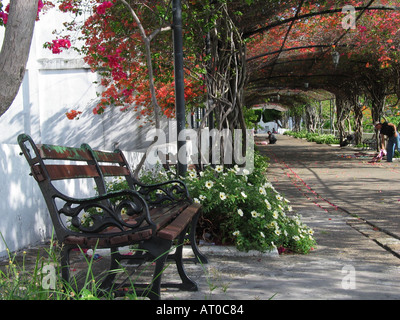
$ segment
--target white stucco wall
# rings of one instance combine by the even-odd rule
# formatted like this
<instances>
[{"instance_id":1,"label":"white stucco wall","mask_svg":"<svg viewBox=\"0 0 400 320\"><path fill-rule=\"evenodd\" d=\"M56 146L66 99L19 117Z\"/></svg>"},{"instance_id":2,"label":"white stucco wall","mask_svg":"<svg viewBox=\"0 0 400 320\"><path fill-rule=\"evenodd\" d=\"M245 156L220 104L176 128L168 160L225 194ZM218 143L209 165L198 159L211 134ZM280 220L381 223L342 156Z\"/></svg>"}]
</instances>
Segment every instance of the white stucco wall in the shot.
<instances>
[{"instance_id":1,"label":"white stucco wall","mask_svg":"<svg viewBox=\"0 0 400 320\"><path fill-rule=\"evenodd\" d=\"M1 196L0 205L0 257L7 256L7 247L11 251L19 250L41 242L46 239L50 238L53 230L51 220L44 200L40 190L34 178L29 175L30 169L24 157L20 155L21 150L16 144L0 144L0 192ZM82 179L80 180L65 182L58 182L57 188L71 196L82 197L95 196L94 182L89 179ZM139 161L142 153L132 152L124 152L129 163L134 167Z\"/></svg>"},{"instance_id":2,"label":"white stucco wall","mask_svg":"<svg viewBox=\"0 0 400 320\"><path fill-rule=\"evenodd\" d=\"M137 114L133 112L120 113L119 108L108 108L105 114L101 116L95 116L92 112L98 101L97 93L103 89L94 83L98 78L97 74L92 73L79 54L74 50L65 50L60 54L54 54L48 49L42 48L45 42L50 41L56 37L52 31L56 29L61 30L63 21L67 20L69 16L54 9L41 16L40 20L36 24L26 74L18 95L10 108L0 119L0 126L2 130L0 134L0 143L16 144L16 137L22 132L29 134L38 142L75 146L85 142L96 148L111 149L114 143L118 142L121 149L131 151L144 149L148 144L145 140L145 133L151 128L147 126L139 127L144 124L143 120L136 120ZM73 109L83 112L79 120L68 120L65 113ZM0 43L2 42L4 30L0 28ZM78 35L72 35L74 39Z\"/></svg>"},{"instance_id":3,"label":"white stucco wall","mask_svg":"<svg viewBox=\"0 0 400 320\"><path fill-rule=\"evenodd\" d=\"M21 249L50 237L52 231L52 227L45 203L36 182L29 174L30 170L24 157L19 155L20 151L16 137L21 133L26 133L32 136L36 143L43 143L73 146L79 146L83 143L89 143L94 149L112 150L116 142L120 149L124 150L133 168L139 161L140 155L146 146L145 135L149 127L140 128L141 120L137 120L134 113L122 113L117 109L109 108L103 117L93 115L92 110L96 103L98 88L93 82L98 78L84 63L81 57L74 51L65 52L60 55L54 55L42 44L55 38L52 31L60 26L66 16L51 10L36 23L35 30L25 77L15 101L6 113L0 117L0 226L0 231L5 240L5 244L0 238L0 256L6 256L6 246L13 251ZM67 186L71 192L84 196L93 190L92 185L79 182ZM65 112L75 109L83 112L79 120L68 120ZM4 30L0 30L0 45L2 42Z\"/></svg>"}]
</instances>

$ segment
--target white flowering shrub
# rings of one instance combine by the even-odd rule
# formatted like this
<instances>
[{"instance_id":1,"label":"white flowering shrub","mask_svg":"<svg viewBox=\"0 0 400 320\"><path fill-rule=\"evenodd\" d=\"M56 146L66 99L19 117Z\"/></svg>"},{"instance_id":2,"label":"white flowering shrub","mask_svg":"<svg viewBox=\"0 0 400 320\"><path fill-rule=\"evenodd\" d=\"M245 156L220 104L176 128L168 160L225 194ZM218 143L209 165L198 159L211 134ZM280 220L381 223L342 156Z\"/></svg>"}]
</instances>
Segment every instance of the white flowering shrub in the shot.
<instances>
[{"instance_id":1,"label":"white flowering shrub","mask_svg":"<svg viewBox=\"0 0 400 320\"><path fill-rule=\"evenodd\" d=\"M190 194L195 202L202 203L204 219L210 221L209 232L218 238L216 242L227 243L234 243L239 250L243 251L256 250L264 252L276 247L280 250L288 250L299 253L308 253L316 244L313 235L313 230L301 222L301 217L293 213L289 201L277 192L272 184L268 182L265 174L268 164L262 156L256 156L256 169L249 175L237 175L238 168L223 168L222 166L208 167L200 173L189 169L186 181Z\"/></svg>"},{"instance_id":2,"label":"white flowering shrub","mask_svg":"<svg viewBox=\"0 0 400 320\"><path fill-rule=\"evenodd\" d=\"M186 177L181 177L185 182L194 201L202 204L203 216L198 229L198 236L202 238L206 232L211 236L213 242L221 244L233 244L241 251L257 250L263 252L276 248L281 251L287 250L299 253L307 253L314 247L316 243L313 237L313 230L301 222L301 217L293 213L289 201L279 194L265 176L269 161L255 153L255 167L252 173L245 175L237 175L239 167L225 168L219 165L206 167L201 173L189 169ZM173 172L165 172L161 167L157 170L144 173L141 177L141 181L150 184L169 180L175 177ZM117 191L127 187L126 183L116 180L107 185L109 191Z\"/></svg>"}]
</instances>

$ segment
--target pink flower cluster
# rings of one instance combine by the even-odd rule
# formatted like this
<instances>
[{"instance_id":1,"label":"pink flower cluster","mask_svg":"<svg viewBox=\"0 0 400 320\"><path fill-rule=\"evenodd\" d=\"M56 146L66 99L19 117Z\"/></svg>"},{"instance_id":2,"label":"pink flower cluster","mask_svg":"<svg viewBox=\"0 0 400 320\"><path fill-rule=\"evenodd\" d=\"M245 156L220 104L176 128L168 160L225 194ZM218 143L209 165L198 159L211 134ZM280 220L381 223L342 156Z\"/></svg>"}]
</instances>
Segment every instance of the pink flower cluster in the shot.
<instances>
[{"instance_id":1,"label":"pink flower cluster","mask_svg":"<svg viewBox=\"0 0 400 320\"><path fill-rule=\"evenodd\" d=\"M49 47L49 49L51 49L53 54L58 54L62 52L62 48L68 49L71 47L71 43L69 39L63 38L65 39L58 39L52 40L52 42Z\"/></svg>"},{"instance_id":2,"label":"pink flower cluster","mask_svg":"<svg viewBox=\"0 0 400 320\"><path fill-rule=\"evenodd\" d=\"M113 3L110 1L106 1L104 2L98 6L96 10L97 14L101 15L105 14L106 10L107 9L113 6Z\"/></svg>"},{"instance_id":3,"label":"pink flower cluster","mask_svg":"<svg viewBox=\"0 0 400 320\"><path fill-rule=\"evenodd\" d=\"M0 11L0 18L3 22L4 25L6 25L8 20L8 13L6 13L2 11Z\"/></svg>"},{"instance_id":4,"label":"pink flower cluster","mask_svg":"<svg viewBox=\"0 0 400 320\"><path fill-rule=\"evenodd\" d=\"M59 10L63 12L73 11L74 9L74 4L73 6L72 1L63 1L59 6Z\"/></svg>"},{"instance_id":5,"label":"pink flower cluster","mask_svg":"<svg viewBox=\"0 0 400 320\"><path fill-rule=\"evenodd\" d=\"M123 70L123 66L121 65L125 60L121 55L122 51L120 49L116 49L116 53L112 54L105 54L106 50L102 45L98 46L98 50L107 60L108 67L111 69L112 76L115 81L118 81L122 79L126 79L128 77L126 73Z\"/></svg>"},{"instance_id":6,"label":"pink flower cluster","mask_svg":"<svg viewBox=\"0 0 400 320\"><path fill-rule=\"evenodd\" d=\"M0 13L0 17L3 21L3 24L6 25L8 20L9 10L10 5L9 3L6 7L4 13L2 10Z\"/></svg>"}]
</instances>

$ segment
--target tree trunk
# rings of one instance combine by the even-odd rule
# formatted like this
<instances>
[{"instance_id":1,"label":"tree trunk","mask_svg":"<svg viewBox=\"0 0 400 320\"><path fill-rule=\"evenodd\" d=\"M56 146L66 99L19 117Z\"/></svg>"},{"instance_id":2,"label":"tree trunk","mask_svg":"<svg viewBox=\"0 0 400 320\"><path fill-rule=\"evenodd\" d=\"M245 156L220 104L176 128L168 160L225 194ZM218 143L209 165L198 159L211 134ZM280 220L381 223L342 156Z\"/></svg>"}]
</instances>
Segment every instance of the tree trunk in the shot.
<instances>
[{"instance_id":1,"label":"tree trunk","mask_svg":"<svg viewBox=\"0 0 400 320\"><path fill-rule=\"evenodd\" d=\"M305 109L306 119L306 123L307 131L309 132L316 133L319 120L319 117L318 112L315 106L316 105L307 104Z\"/></svg>"},{"instance_id":2,"label":"tree trunk","mask_svg":"<svg viewBox=\"0 0 400 320\"><path fill-rule=\"evenodd\" d=\"M363 108L362 104L358 101L357 97L354 102L353 111L354 109L355 125L355 144L360 144L362 143L363 131Z\"/></svg>"},{"instance_id":3,"label":"tree trunk","mask_svg":"<svg viewBox=\"0 0 400 320\"><path fill-rule=\"evenodd\" d=\"M209 32L207 40L207 52L211 57L207 67L206 81L208 97L212 102L199 128L203 128L208 115L212 113L215 121L215 128L221 132L224 129L229 129L231 133L235 129L242 129L242 154L245 154L246 146L246 126L243 113L244 93L244 88L246 80L246 62L245 45L242 36L229 15L227 4L222 4L218 9L221 16L219 20ZM221 142L221 156L220 163L224 165L223 152L225 145L225 141Z\"/></svg>"},{"instance_id":4,"label":"tree trunk","mask_svg":"<svg viewBox=\"0 0 400 320\"><path fill-rule=\"evenodd\" d=\"M38 0L11 0L10 5L9 17L6 27L4 40L0 54L0 70L1 74L0 83L0 116L6 112L14 100L18 92L24 76L29 55L35 22L37 16Z\"/></svg>"},{"instance_id":5,"label":"tree trunk","mask_svg":"<svg viewBox=\"0 0 400 320\"><path fill-rule=\"evenodd\" d=\"M343 95L339 94L340 95L336 95L337 118L338 131L340 141L341 143L344 139L346 135L345 124L345 122L349 116L350 110L350 103L347 97Z\"/></svg>"},{"instance_id":6,"label":"tree trunk","mask_svg":"<svg viewBox=\"0 0 400 320\"><path fill-rule=\"evenodd\" d=\"M372 84L368 89L370 96L372 104L371 112L373 123L380 121L382 116L385 104L386 92L386 86L381 81L377 81L375 82L371 82ZM376 134L377 144L377 151L381 150L380 149L381 141L380 143L380 138L381 138L377 131L378 130L375 130Z\"/></svg>"}]
</instances>

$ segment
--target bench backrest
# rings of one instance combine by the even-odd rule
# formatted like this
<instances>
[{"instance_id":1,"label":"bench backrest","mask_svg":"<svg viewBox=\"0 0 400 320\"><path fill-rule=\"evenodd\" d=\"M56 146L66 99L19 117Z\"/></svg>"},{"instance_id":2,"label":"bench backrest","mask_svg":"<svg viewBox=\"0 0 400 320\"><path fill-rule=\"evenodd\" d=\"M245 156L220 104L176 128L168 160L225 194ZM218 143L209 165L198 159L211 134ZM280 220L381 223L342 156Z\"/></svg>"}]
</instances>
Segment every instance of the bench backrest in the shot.
<instances>
[{"instance_id":1,"label":"bench backrest","mask_svg":"<svg viewBox=\"0 0 400 320\"><path fill-rule=\"evenodd\" d=\"M55 198L67 201L70 196L65 194L55 187L53 181L85 178L94 179L97 189L99 195L105 195L107 191L104 177L123 177L127 182L130 190L135 190L135 185L137 182L134 178L124 155L119 149L113 152L106 152L92 149L89 145L83 144L80 148L72 147L66 147L44 144L35 144L29 135L24 134L18 135L18 143L31 168L31 173L39 185L44 196L52 218L53 223L56 229L57 236L62 237L66 236L64 223L59 216L61 211L56 202ZM104 206L110 206L109 200L103 200Z\"/></svg>"},{"instance_id":2,"label":"bench backrest","mask_svg":"<svg viewBox=\"0 0 400 320\"><path fill-rule=\"evenodd\" d=\"M132 189L134 186L135 182L128 164L123 154L119 149L114 152L108 152L93 150L88 144L83 144L80 148L70 147L64 147L45 144L35 144L31 138L27 135L19 135L18 140L22 151L31 167L33 177L39 182L46 180L51 181L70 179L87 178L94 178L100 195L105 193L104 177L115 177L120 176L125 178ZM60 160L55 164L46 163L46 160ZM71 162L82 162L82 164L71 164Z\"/></svg>"}]
</instances>

